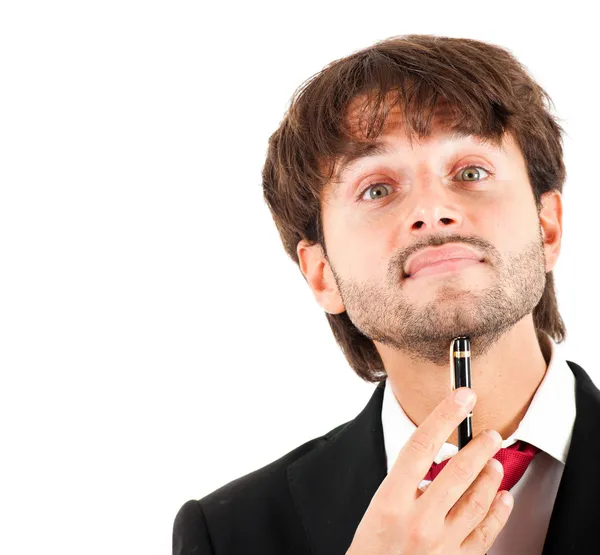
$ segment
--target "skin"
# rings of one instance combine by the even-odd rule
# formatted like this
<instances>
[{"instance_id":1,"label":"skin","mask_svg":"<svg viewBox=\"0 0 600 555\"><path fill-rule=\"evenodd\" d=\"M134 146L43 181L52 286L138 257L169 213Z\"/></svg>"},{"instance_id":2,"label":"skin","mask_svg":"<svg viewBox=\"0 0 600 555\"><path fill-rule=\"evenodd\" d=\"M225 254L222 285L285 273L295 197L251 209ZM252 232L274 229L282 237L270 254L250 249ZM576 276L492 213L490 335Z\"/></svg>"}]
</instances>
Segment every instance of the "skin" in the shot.
<instances>
[{"instance_id":1,"label":"skin","mask_svg":"<svg viewBox=\"0 0 600 555\"><path fill-rule=\"evenodd\" d=\"M473 420L473 436L485 429L497 430L504 440L516 430L547 370L548 346L538 340L531 313L542 295L546 273L553 269L559 256L562 231L562 197L557 190L543 194L539 216L521 150L508 132L499 146L481 143L474 137L450 138L434 119L434 132L424 140L409 142L398 114L393 112L379 138L393 148L393 152L362 159L345 169L336 188L332 182L324 188L322 200L323 228L326 250L302 240L296 247L301 269L319 305L332 315L346 311L353 324L373 342L381 357L396 398L411 421L418 427L449 392L449 345L454 336L470 335L472 351L472 384L478 398ZM408 257L425 247L454 243L475 247L485 259L479 264L434 275L409 278L404 272ZM447 441L457 446L456 430Z\"/></svg>"}]
</instances>

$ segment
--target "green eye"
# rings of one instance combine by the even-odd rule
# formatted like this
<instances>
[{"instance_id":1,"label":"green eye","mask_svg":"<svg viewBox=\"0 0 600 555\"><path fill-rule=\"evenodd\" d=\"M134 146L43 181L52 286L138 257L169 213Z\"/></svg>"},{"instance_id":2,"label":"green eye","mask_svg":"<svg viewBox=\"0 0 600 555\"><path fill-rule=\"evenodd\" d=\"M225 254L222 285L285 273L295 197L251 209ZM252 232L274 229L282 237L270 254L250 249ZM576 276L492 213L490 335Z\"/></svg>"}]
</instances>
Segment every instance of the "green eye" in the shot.
<instances>
[{"instance_id":1,"label":"green eye","mask_svg":"<svg viewBox=\"0 0 600 555\"><path fill-rule=\"evenodd\" d=\"M363 198L368 192L368 197L372 200L376 200L385 196L388 194L387 185L380 183L376 183L367 188L363 194Z\"/></svg>"},{"instance_id":2,"label":"green eye","mask_svg":"<svg viewBox=\"0 0 600 555\"><path fill-rule=\"evenodd\" d=\"M484 168L476 166L471 166L464 168L460 171L458 175L464 177L457 180L461 181L477 181L489 175L487 171ZM482 172L487 175L482 175L481 172Z\"/></svg>"}]
</instances>

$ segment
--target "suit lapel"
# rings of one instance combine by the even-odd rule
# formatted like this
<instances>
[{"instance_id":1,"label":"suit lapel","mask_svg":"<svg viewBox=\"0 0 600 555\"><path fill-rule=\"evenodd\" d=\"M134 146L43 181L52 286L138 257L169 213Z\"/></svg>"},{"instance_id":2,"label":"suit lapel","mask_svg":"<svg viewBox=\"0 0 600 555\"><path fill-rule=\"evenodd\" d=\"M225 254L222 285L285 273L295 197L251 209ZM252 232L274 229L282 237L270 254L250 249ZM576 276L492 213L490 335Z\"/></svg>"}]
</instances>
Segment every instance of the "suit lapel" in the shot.
<instances>
[{"instance_id":1,"label":"suit lapel","mask_svg":"<svg viewBox=\"0 0 600 555\"><path fill-rule=\"evenodd\" d=\"M600 525L600 392L584 370L577 364L567 361L576 378L576 417L566 462L551 516L542 555L586 554L598 552L598 535Z\"/></svg>"},{"instance_id":2,"label":"suit lapel","mask_svg":"<svg viewBox=\"0 0 600 555\"><path fill-rule=\"evenodd\" d=\"M326 443L288 467L288 478L292 495L307 532L308 538L316 555L344 554L350 545L357 527L378 487L387 474L387 469L381 418L381 412L385 382L380 382L364 410L353 420L341 427L335 436L333 432Z\"/></svg>"},{"instance_id":3,"label":"suit lapel","mask_svg":"<svg viewBox=\"0 0 600 555\"><path fill-rule=\"evenodd\" d=\"M387 467L381 419L381 412L385 381L378 384L368 404L356 418L327 435L324 444L288 467L288 479L291 493L316 555L332 555L345 553L364 514L377 489L387 474ZM577 364L567 361L576 378L576 417L570 446L550 521L542 555L582 554L595 552L600 522L600 392L584 370Z\"/></svg>"}]
</instances>

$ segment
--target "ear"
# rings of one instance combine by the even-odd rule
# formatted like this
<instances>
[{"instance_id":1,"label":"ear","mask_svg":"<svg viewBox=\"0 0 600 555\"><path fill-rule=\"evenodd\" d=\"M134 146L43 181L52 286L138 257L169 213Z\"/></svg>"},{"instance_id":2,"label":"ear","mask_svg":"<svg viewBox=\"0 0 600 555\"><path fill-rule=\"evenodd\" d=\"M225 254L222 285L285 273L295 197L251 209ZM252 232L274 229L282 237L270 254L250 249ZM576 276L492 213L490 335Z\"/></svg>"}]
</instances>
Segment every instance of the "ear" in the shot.
<instances>
[{"instance_id":1,"label":"ear","mask_svg":"<svg viewBox=\"0 0 600 555\"><path fill-rule=\"evenodd\" d=\"M543 194L541 198L542 206L539 217L544 241L544 249L546 261L546 273L550 272L554 267L560 253L562 233L562 215L563 211L562 196L559 191L553 190Z\"/></svg>"},{"instance_id":2,"label":"ear","mask_svg":"<svg viewBox=\"0 0 600 555\"><path fill-rule=\"evenodd\" d=\"M297 252L300 268L318 303L327 313L334 314L338 314L346 311L334 276L329 263L320 244L310 244L305 240L301 240L297 246Z\"/></svg>"}]
</instances>

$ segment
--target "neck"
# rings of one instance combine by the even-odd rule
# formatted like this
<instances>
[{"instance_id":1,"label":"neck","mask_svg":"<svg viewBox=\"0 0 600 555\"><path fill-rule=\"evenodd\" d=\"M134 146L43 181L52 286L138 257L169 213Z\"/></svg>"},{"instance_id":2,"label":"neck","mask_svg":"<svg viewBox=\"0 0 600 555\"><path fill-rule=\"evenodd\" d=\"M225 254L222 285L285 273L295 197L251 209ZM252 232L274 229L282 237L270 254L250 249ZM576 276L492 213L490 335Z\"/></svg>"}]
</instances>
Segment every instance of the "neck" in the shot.
<instances>
[{"instance_id":1,"label":"neck","mask_svg":"<svg viewBox=\"0 0 600 555\"><path fill-rule=\"evenodd\" d=\"M545 376L550 356L550 346L544 333L541 346L530 313L501 336L495 344L480 357L473 353L471 363L472 389L476 392L478 400L473 410L473 437L485 429L495 429L505 439L514 433L525 414L538 387ZM450 382L449 365L445 368L414 359L407 354L377 343L394 394L405 413L416 426L420 425L434 409L450 392ZM457 446L458 442L456 429L446 442Z\"/></svg>"}]
</instances>

